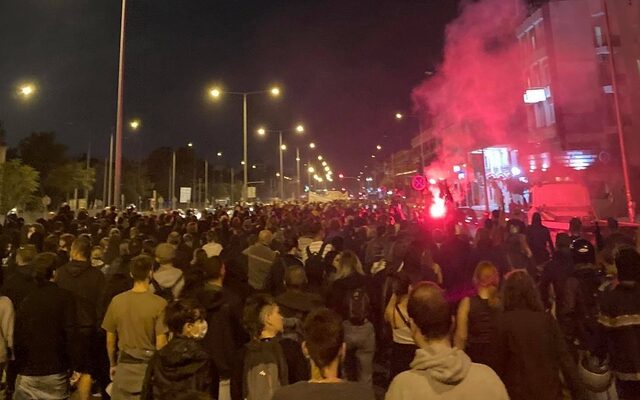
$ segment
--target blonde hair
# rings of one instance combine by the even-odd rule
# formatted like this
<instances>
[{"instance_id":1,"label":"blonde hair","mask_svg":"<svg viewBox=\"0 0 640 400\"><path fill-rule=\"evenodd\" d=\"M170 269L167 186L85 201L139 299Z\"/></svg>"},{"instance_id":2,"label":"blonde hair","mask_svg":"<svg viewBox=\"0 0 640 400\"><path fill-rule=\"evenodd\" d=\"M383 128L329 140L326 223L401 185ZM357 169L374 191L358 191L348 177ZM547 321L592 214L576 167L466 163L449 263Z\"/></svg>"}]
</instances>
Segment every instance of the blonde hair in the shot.
<instances>
[{"instance_id":1,"label":"blonde hair","mask_svg":"<svg viewBox=\"0 0 640 400\"><path fill-rule=\"evenodd\" d=\"M500 281L500 276L498 270L494 264L488 261L481 261L474 270L473 279L474 284L477 289L486 289L489 294L488 302L491 307L498 307L500 303L498 288Z\"/></svg>"},{"instance_id":2,"label":"blonde hair","mask_svg":"<svg viewBox=\"0 0 640 400\"><path fill-rule=\"evenodd\" d=\"M345 278L355 273L362 275L365 275L362 265L359 259L355 253L349 250L344 250L340 255L338 265L338 269L335 277L336 281L338 279Z\"/></svg>"}]
</instances>

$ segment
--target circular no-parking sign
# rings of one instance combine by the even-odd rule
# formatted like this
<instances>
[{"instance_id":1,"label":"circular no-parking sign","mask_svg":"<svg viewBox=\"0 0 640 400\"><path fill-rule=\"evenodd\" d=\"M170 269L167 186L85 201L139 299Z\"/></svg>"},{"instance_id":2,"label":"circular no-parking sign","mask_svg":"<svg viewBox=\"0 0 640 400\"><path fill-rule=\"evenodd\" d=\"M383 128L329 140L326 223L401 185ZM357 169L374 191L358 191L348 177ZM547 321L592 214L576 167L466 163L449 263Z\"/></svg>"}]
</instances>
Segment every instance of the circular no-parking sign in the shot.
<instances>
[{"instance_id":1,"label":"circular no-parking sign","mask_svg":"<svg viewBox=\"0 0 640 400\"><path fill-rule=\"evenodd\" d=\"M412 178L411 185L413 189L417 191L421 191L425 189L427 185L427 182L424 176L418 175L417 175Z\"/></svg>"}]
</instances>

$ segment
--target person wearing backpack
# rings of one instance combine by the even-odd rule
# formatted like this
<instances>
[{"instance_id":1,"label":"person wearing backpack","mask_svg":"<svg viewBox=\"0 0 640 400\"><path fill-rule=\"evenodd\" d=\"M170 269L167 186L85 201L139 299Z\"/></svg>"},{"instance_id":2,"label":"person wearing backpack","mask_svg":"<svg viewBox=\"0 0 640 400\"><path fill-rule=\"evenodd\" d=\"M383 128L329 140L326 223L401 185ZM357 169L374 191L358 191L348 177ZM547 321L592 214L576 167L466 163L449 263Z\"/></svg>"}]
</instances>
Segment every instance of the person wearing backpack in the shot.
<instances>
[{"instance_id":1,"label":"person wearing backpack","mask_svg":"<svg viewBox=\"0 0 640 400\"><path fill-rule=\"evenodd\" d=\"M176 252L175 248L171 245L167 243L160 243L155 250L155 257L156 261L159 266L153 273L150 283L152 293L156 294L169 302L179 297L185 283L183 273L180 269L174 267L173 262Z\"/></svg>"},{"instance_id":2,"label":"person wearing backpack","mask_svg":"<svg viewBox=\"0 0 640 400\"><path fill-rule=\"evenodd\" d=\"M208 326L205 317L205 311L194 299L183 299L172 302L168 305L165 312L165 322L172 335L172 339L150 359L146 373L142 391L141 400L172 400L182 393L192 390L207 392L211 383L209 372L209 355L201 346L199 342L207 334Z\"/></svg>"},{"instance_id":3,"label":"person wearing backpack","mask_svg":"<svg viewBox=\"0 0 640 400\"><path fill-rule=\"evenodd\" d=\"M309 283L310 288L317 289L321 287L325 273L328 269L327 261L327 256L333 249L332 245L324 241L324 231L320 223L314 223L311 227L311 229L314 233L314 239L309 245L305 247L301 257L304 264Z\"/></svg>"},{"instance_id":4,"label":"person wearing backpack","mask_svg":"<svg viewBox=\"0 0 640 400\"><path fill-rule=\"evenodd\" d=\"M348 250L339 255L338 268L336 278L329 291L327 298L327 305L342 316L344 321L345 339L347 346L347 357L345 361L345 370L350 380L355 380L371 385L373 373L373 360L375 352L375 333L373 325L370 321L371 305L368 290L369 284L361 263L355 253Z\"/></svg>"},{"instance_id":5,"label":"person wearing backpack","mask_svg":"<svg viewBox=\"0 0 640 400\"><path fill-rule=\"evenodd\" d=\"M309 366L298 343L292 340L278 338L284 328L284 322L278 306L272 296L265 294L257 294L248 299L244 309L243 322L252 339L238 355L231 377L231 400L270 400L276 390L282 386L302 380L308 380L310 376Z\"/></svg>"}]
</instances>

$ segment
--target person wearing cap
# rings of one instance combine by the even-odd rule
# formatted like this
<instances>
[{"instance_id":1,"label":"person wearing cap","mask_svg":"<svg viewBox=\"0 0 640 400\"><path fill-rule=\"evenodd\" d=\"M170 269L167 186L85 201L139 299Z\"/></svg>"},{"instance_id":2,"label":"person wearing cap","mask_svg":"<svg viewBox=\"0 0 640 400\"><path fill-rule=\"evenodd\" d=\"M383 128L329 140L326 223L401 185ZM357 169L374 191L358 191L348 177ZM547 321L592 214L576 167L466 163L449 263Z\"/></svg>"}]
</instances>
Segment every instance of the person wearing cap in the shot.
<instances>
[{"instance_id":1,"label":"person wearing cap","mask_svg":"<svg viewBox=\"0 0 640 400\"><path fill-rule=\"evenodd\" d=\"M153 273L152 279L161 288L171 288L174 299L178 299L184 286L184 279L183 272L179 269L175 267L173 263L176 256L176 250L171 244L165 243L161 243L156 247L155 254L155 260L159 266ZM155 285L152 284L152 294L156 291Z\"/></svg>"},{"instance_id":2,"label":"person wearing cap","mask_svg":"<svg viewBox=\"0 0 640 400\"><path fill-rule=\"evenodd\" d=\"M609 356L609 365L617 381L618 391L621 399L635 399L640 398L640 348L638 344L640 340L640 254L633 247L627 246L617 250L615 257L615 264L617 271L618 284L613 290L601 294L599 298L599 307L598 322L601 328L602 340L596 352L597 356L602 360Z\"/></svg>"}]
</instances>

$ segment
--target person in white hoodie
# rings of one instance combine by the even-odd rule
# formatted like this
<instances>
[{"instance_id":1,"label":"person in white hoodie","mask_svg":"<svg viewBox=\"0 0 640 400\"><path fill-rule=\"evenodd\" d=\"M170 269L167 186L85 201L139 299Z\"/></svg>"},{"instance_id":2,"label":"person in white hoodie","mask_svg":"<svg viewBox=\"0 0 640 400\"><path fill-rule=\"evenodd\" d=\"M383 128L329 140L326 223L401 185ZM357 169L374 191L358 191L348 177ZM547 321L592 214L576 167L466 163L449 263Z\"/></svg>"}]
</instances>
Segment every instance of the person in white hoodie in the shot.
<instances>
[{"instance_id":1,"label":"person in white hoodie","mask_svg":"<svg viewBox=\"0 0 640 400\"><path fill-rule=\"evenodd\" d=\"M413 337L418 348L410 370L401 373L394 378L386 394L385 400L431 400L435 399L450 400L509 400L505 386L494 371L486 365L473 363L463 351L452 346L450 341L452 322L452 317L449 306L440 287L433 282L422 282L415 286L410 295L407 308Z\"/></svg>"}]
</instances>

